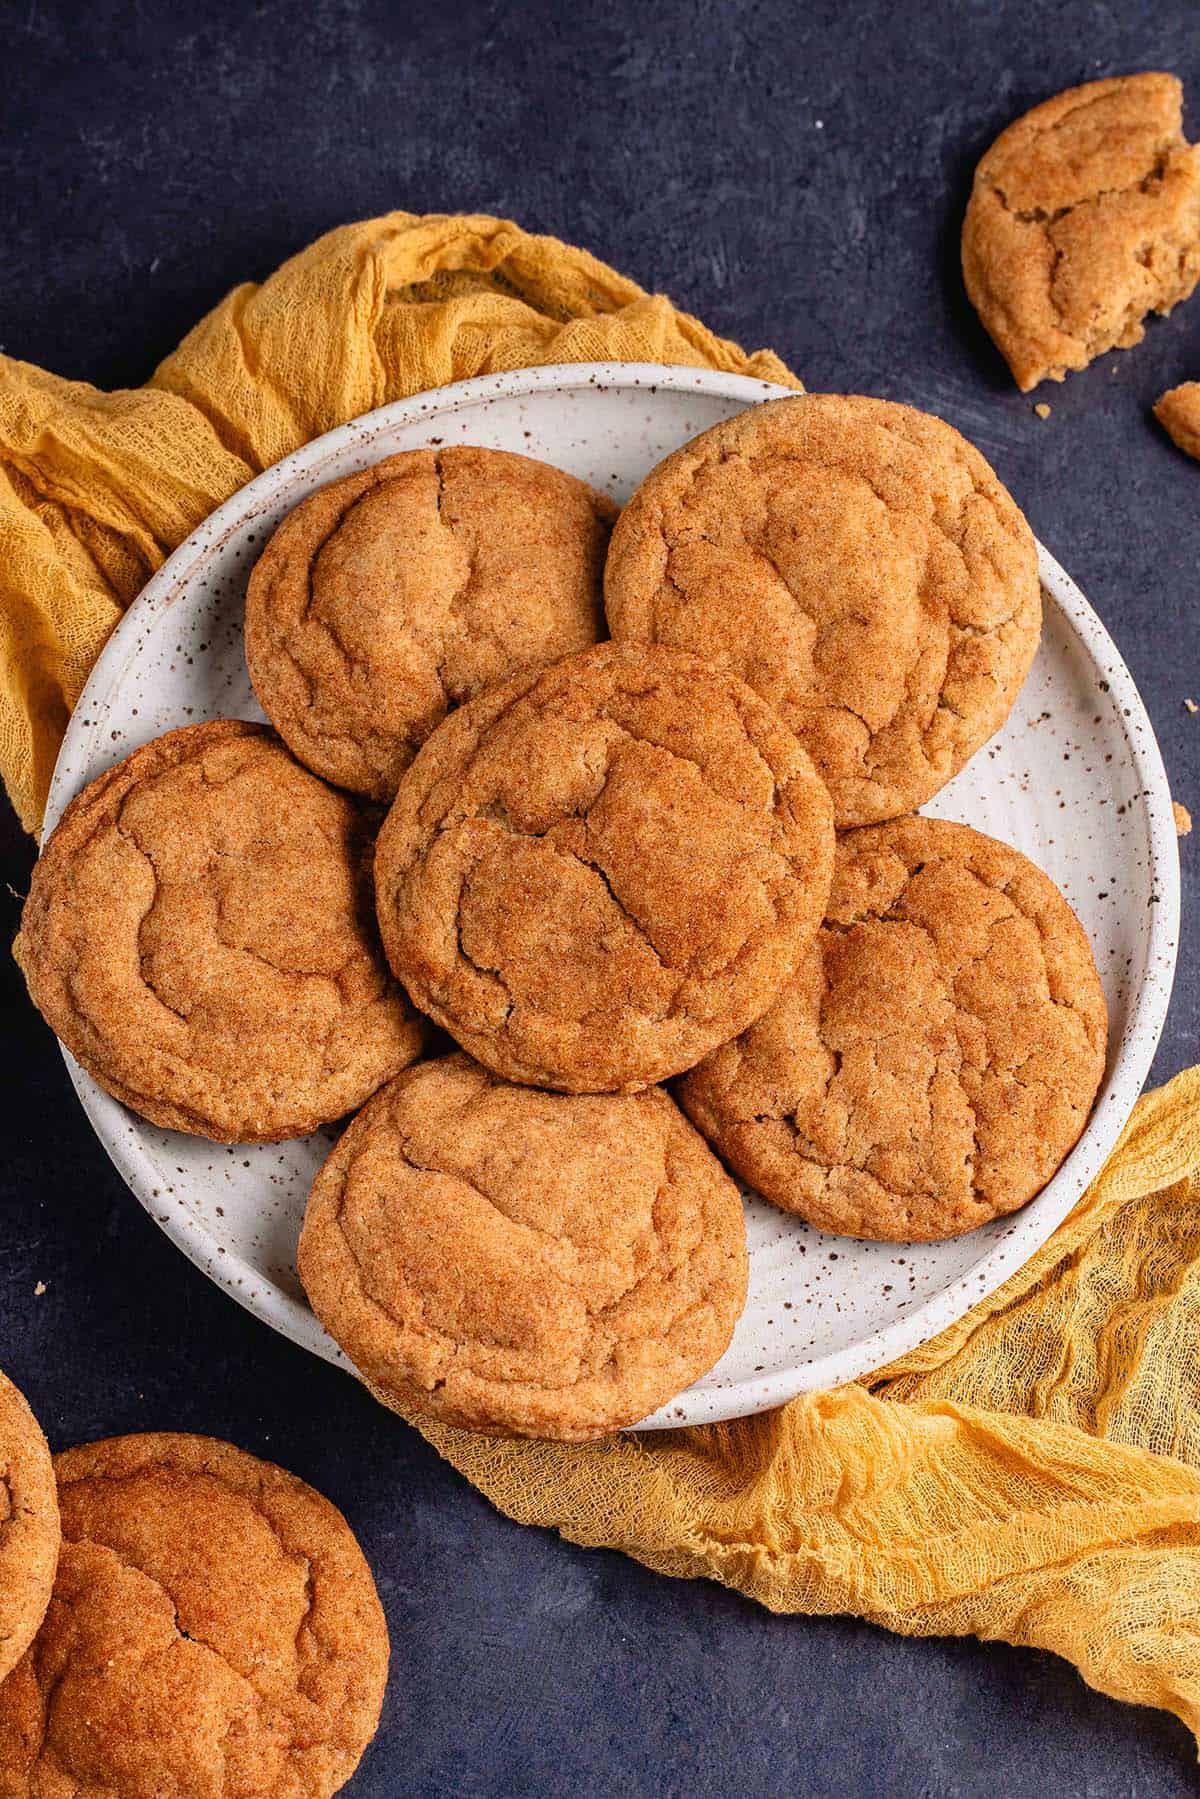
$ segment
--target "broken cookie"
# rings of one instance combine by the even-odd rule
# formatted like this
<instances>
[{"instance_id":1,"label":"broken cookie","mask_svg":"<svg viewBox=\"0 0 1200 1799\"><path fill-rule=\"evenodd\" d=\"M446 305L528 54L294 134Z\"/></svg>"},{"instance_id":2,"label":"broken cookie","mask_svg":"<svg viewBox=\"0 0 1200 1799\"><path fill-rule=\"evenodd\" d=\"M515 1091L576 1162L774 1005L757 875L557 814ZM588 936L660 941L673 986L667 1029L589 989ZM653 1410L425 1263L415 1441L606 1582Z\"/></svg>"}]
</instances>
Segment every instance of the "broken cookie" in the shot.
<instances>
[{"instance_id":1,"label":"broken cookie","mask_svg":"<svg viewBox=\"0 0 1200 1799\"><path fill-rule=\"evenodd\" d=\"M1146 73L1100 81L1067 91L1035 107L1004 130L979 163L962 233L962 267L969 297L1024 392L1046 379L1060 380L1112 348L1130 348L1144 336L1143 320L1152 310L1164 315L1192 292L1200 276L1200 150L1182 135L1182 84L1170 73Z\"/></svg>"}]
</instances>

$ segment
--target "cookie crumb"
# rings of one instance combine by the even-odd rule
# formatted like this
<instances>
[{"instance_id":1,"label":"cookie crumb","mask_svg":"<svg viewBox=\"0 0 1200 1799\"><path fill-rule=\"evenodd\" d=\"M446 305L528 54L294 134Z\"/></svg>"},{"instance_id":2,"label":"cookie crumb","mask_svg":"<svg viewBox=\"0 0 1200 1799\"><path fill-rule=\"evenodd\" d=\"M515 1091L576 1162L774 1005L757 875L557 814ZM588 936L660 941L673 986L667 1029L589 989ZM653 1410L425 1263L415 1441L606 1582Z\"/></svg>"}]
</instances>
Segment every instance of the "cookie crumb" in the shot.
<instances>
[{"instance_id":1,"label":"cookie crumb","mask_svg":"<svg viewBox=\"0 0 1200 1799\"><path fill-rule=\"evenodd\" d=\"M1179 801L1172 801L1172 807L1177 835L1182 838L1190 834L1192 829L1192 821L1189 811Z\"/></svg>"},{"instance_id":2,"label":"cookie crumb","mask_svg":"<svg viewBox=\"0 0 1200 1799\"><path fill-rule=\"evenodd\" d=\"M1165 392L1153 407L1154 415L1177 447L1195 459L1200 459L1200 381L1187 381Z\"/></svg>"},{"instance_id":3,"label":"cookie crumb","mask_svg":"<svg viewBox=\"0 0 1200 1799\"><path fill-rule=\"evenodd\" d=\"M1034 406L1033 410L1037 417L1043 421L1049 418L1052 410L1050 405L1045 402L1040 402Z\"/></svg>"},{"instance_id":4,"label":"cookie crumb","mask_svg":"<svg viewBox=\"0 0 1200 1799\"><path fill-rule=\"evenodd\" d=\"M39 1280L36 1284L34 1290L34 1296L41 1297L47 1290L47 1285L43 1280Z\"/></svg>"}]
</instances>

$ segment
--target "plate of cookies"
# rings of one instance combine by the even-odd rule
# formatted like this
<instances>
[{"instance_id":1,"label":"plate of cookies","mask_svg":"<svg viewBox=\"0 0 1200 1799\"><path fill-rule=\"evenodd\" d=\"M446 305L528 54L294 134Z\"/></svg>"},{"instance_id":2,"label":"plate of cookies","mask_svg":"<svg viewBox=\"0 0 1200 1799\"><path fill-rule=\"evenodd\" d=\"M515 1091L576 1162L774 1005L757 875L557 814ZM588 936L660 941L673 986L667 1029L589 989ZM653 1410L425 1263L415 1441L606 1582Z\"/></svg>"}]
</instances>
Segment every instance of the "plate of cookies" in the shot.
<instances>
[{"instance_id":1,"label":"plate of cookies","mask_svg":"<svg viewBox=\"0 0 1200 1799\"><path fill-rule=\"evenodd\" d=\"M743 377L682 367L580 364L486 376L390 405L302 447L221 506L153 577L106 647L68 725L16 953L99 1137L137 1197L178 1246L251 1311L307 1349L353 1368L384 1401L478 1431L573 1439L735 1418L870 1373L936 1335L1023 1264L1075 1204L1113 1146L1148 1072L1170 993L1178 923L1178 861L1168 788L1149 719L1112 639L981 454L945 421L881 398L796 393Z\"/></svg>"}]
</instances>

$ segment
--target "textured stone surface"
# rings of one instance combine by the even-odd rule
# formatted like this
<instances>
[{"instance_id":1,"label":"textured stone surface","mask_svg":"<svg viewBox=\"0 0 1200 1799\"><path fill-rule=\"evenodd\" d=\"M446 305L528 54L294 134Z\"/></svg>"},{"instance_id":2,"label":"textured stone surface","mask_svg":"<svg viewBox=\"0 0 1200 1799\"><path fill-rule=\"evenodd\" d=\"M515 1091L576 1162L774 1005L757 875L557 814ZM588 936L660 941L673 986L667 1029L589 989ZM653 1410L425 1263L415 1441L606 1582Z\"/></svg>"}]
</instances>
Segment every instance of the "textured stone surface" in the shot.
<instances>
[{"instance_id":1,"label":"textured stone surface","mask_svg":"<svg viewBox=\"0 0 1200 1799\"><path fill-rule=\"evenodd\" d=\"M962 212L976 160L1010 118L1065 86L1134 68L1173 68L1186 82L1189 136L1200 124L1200 13L1186 0L1139 9L1027 0L932 0L924 9L758 0L661 0L660 6L485 3L406 10L375 0L315 0L302 23L282 4L182 3L172 9L0 0L5 48L22 77L7 92L0 138L5 228L0 237L0 343L7 352L106 384L140 380L204 307L336 222L391 207L490 209L574 238L749 345L771 344L816 388L856 388L938 411L976 442L1112 628L1147 700L1177 796L1194 811L1200 790L1200 675L1194 651L1200 472L1146 415L1164 389L1200 371L1200 304L1148 324L1145 342L1047 391L1052 416L1038 420L969 308L957 269ZM393 1634L393 1673L381 1733L348 1791L358 1799L524 1794L883 1795L935 1799L1176 1796L1194 1791L1194 1748L1183 1729L1160 1715L1112 1705L1052 1658L973 1643L895 1640L855 1621L775 1619L724 1591L658 1579L613 1554L584 1554L499 1518L391 1416L244 1314L183 1260L129 1196L90 1134L53 1044L6 963L0 1005L11 1061L4 1097L6 1249L0 1259L0 1364L25 1388L55 1447L108 1432L169 1427L210 1431L290 1466L344 1508L373 1563ZM1196 1053L1196 837L1184 841L1184 964L1155 1073L1164 1078ZM3 873L23 891L31 855L8 817Z\"/></svg>"}]
</instances>

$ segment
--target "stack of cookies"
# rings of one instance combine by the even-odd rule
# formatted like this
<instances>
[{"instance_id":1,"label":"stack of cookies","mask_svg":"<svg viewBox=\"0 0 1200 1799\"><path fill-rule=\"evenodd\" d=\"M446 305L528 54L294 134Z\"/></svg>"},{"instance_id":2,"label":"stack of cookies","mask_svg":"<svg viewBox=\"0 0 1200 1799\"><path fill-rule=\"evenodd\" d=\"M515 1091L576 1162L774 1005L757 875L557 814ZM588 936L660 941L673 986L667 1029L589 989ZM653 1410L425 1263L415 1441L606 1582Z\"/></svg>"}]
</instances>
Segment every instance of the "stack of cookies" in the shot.
<instances>
[{"instance_id":1,"label":"stack of cookies","mask_svg":"<svg viewBox=\"0 0 1200 1799\"><path fill-rule=\"evenodd\" d=\"M65 1044L106 1089L157 1123L226 1141L273 1141L357 1113L313 1183L298 1268L316 1312L381 1398L480 1431L585 1439L644 1418L718 1361L746 1301L747 1251L739 1176L768 1200L828 1231L897 1241L951 1237L1025 1204L1049 1179L1084 1128L1104 1067L1106 1012L1087 938L1055 885L1012 847L917 813L1006 719L1039 643L1040 590L1029 524L982 456L941 420L879 400L814 394L758 406L688 444L653 470L622 512L574 478L526 458L471 447L401 454L312 494L281 524L254 570L246 601L246 650L254 688L274 729L223 719L167 734L111 769L71 803L39 860L16 949L35 1001Z\"/></svg>"}]
</instances>

